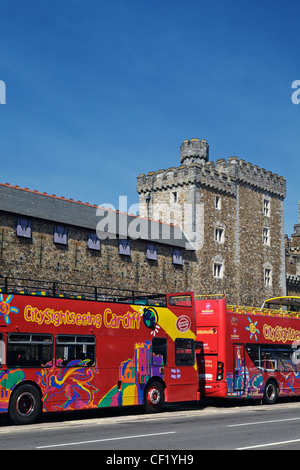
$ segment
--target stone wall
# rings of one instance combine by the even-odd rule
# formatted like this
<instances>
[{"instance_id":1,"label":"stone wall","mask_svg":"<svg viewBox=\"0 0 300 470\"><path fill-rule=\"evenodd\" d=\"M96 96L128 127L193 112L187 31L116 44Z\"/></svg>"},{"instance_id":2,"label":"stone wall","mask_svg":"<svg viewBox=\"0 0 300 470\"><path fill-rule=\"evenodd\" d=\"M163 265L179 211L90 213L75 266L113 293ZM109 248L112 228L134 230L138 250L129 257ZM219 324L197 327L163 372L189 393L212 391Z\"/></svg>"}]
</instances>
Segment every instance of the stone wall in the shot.
<instances>
[{"instance_id":1,"label":"stone wall","mask_svg":"<svg viewBox=\"0 0 300 470\"><path fill-rule=\"evenodd\" d=\"M0 266L2 276L13 276L21 278L37 279L93 285L156 292L172 292L185 289L189 284L189 264L194 262L194 252L183 250L183 266L173 265L172 246L157 243L157 261L148 260L146 256L147 242L143 240L130 240L131 255L127 256L119 254L119 238L102 240L100 251L91 250L87 246L89 230L78 226L67 225L68 241L66 246L54 243L53 236L55 221L31 218L32 235L30 239L17 236L16 231L18 215L0 211Z\"/></svg>"}]
</instances>

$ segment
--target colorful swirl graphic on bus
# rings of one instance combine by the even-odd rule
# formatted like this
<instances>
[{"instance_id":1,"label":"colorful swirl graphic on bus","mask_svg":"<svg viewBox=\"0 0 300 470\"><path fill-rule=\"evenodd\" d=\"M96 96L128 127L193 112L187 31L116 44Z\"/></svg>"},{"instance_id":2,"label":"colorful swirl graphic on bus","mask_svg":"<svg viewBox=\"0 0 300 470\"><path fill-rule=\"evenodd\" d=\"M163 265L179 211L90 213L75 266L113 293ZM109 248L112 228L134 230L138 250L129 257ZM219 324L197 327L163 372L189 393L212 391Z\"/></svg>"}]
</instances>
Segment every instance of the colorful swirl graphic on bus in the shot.
<instances>
[{"instance_id":1,"label":"colorful swirl graphic on bus","mask_svg":"<svg viewBox=\"0 0 300 470\"><path fill-rule=\"evenodd\" d=\"M86 367L85 361L74 360L69 363L67 368L62 368L61 370L49 368L45 368L36 373L37 379L37 383L40 387L45 398L43 405L44 411L72 410L95 407L95 395L99 390L94 387L92 383L96 375L99 373L97 367ZM61 403L52 407L52 403L54 398L56 403Z\"/></svg>"},{"instance_id":2,"label":"colorful swirl graphic on bus","mask_svg":"<svg viewBox=\"0 0 300 470\"><path fill-rule=\"evenodd\" d=\"M18 308L11 305L10 304L13 298L13 295L8 295L5 300L3 294L0 294L0 319L3 315L4 320L7 325L11 323L10 314L12 313L16 314L20 313Z\"/></svg>"},{"instance_id":3,"label":"colorful swirl graphic on bus","mask_svg":"<svg viewBox=\"0 0 300 470\"><path fill-rule=\"evenodd\" d=\"M8 411L9 404L9 400L13 389L17 384L25 380L25 372L21 369L13 369L1 371L0 376L0 412L4 412Z\"/></svg>"}]
</instances>

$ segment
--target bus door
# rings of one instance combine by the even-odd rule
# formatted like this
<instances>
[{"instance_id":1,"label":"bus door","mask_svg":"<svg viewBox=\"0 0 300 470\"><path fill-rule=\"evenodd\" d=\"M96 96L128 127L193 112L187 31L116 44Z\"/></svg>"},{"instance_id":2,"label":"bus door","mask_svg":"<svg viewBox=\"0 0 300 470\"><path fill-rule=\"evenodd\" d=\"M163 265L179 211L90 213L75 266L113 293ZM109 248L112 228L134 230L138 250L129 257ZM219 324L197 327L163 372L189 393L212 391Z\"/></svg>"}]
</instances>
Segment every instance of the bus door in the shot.
<instances>
[{"instance_id":1,"label":"bus door","mask_svg":"<svg viewBox=\"0 0 300 470\"><path fill-rule=\"evenodd\" d=\"M233 364L234 368L233 373L233 387L234 391L243 391L245 386L245 360L244 345L242 344L234 344L233 347Z\"/></svg>"}]
</instances>

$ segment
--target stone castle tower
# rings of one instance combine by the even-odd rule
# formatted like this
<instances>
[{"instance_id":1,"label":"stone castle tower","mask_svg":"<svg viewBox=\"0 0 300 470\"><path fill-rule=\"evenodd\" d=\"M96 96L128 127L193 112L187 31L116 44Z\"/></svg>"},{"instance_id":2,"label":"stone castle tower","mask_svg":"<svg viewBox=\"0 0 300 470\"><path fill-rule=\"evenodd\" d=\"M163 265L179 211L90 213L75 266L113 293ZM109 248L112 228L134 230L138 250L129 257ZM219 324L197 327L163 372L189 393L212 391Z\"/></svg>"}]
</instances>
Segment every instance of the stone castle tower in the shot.
<instances>
[{"instance_id":1,"label":"stone castle tower","mask_svg":"<svg viewBox=\"0 0 300 470\"><path fill-rule=\"evenodd\" d=\"M183 141L180 150L180 166L163 169L139 175L137 181L140 215L152 219L181 226L190 243L186 248L194 251L196 261L188 264L186 275L190 289L200 294L210 294L224 292L229 296L232 302L257 305L265 299L276 295L284 295L286 291L285 275L284 220L283 202L285 197L286 183L283 177L235 157L217 160L216 163L209 161L209 145L205 140L194 139Z\"/></svg>"},{"instance_id":2,"label":"stone castle tower","mask_svg":"<svg viewBox=\"0 0 300 470\"><path fill-rule=\"evenodd\" d=\"M188 165L192 163L197 163L204 164L208 162L209 158L209 147L206 141L204 140L199 141L199 139L192 139L191 141L185 140L181 146L180 151L180 163L183 164Z\"/></svg>"}]
</instances>

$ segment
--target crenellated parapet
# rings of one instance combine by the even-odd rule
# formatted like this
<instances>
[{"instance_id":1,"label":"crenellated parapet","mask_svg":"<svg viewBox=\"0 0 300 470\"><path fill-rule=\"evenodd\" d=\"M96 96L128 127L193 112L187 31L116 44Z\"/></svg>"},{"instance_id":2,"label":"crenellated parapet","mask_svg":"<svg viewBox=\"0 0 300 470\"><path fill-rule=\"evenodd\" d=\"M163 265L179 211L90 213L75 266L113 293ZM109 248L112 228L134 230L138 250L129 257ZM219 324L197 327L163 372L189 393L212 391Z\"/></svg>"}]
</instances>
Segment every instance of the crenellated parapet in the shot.
<instances>
[{"instance_id":1,"label":"crenellated parapet","mask_svg":"<svg viewBox=\"0 0 300 470\"><path fill-rule=\"evenodd\" d=\"M150 172L146 175L141 173L137 179L137 190L139 194L148 193L155 191L162 191L178 187L188 186L193 184L214 189L228 194L235 195L237 190L237 184L242 184L251 186L284 199L286 192L286 181L283 177L240 159L234 156L227 159L220 159L215 163L208 160L208 145L206 141L199 141L199 139L194 139L191 141L184 141L181 147L180 158L182 165L178 167L173 167Z\"/></svg>"},{"instance_id":2,"label":"crenellated parapet","mask_svg":"<svg viewBox=\"0 0 300 470\"><path fill-rule=\"evenodd\" d=\"M277 174L247 162L234 156L229 158L227 163L224 166L223 160L217 160L216 168L235 177L236 181L243 184L249 185L255 188L257 188L275 195L281 198L285 198L286 194L286 182L285 178Z\"/></svg>"},{"instance_id":3,"label":"crenellated parapet","mask_svg":"<svg viewBox=\"0 0 300 470\"><path fill-rule=\"evenodd\" d=\"M180 148L180 163L186 165L193 163L205 164L209 159L209 147L208 143L204 140L195 139L191 139L191 141L187 140L183 142Z\"/></svg>"},{"instance_id":4,"label":"crenellated parapet","mask_svg":"<svg viewBox=\"0 0 300 470\"><path fill-rule=\"evenodd\" d=\"M214 188L227 193L234 195L236 191L236 186L234 181L231 176L217 170L213 162L209 162L204 165L200 165L197 163L193 163L188 166L182 165L179 167L173 167L166 170L160 170L156 172L149 172L147 175L143 174L139 175L137 179L137 190L139 194L158 191L162 191L170 189L198 184L208 187Z\"/></svg>"}]
</instances>

